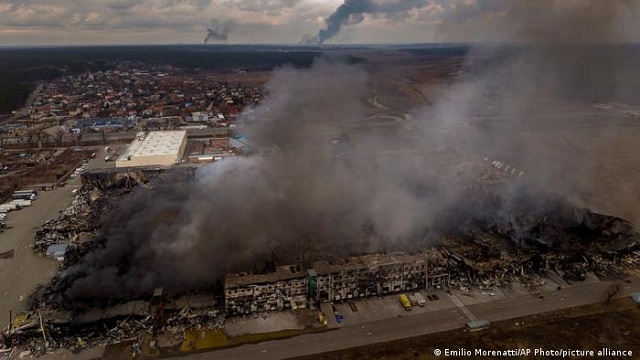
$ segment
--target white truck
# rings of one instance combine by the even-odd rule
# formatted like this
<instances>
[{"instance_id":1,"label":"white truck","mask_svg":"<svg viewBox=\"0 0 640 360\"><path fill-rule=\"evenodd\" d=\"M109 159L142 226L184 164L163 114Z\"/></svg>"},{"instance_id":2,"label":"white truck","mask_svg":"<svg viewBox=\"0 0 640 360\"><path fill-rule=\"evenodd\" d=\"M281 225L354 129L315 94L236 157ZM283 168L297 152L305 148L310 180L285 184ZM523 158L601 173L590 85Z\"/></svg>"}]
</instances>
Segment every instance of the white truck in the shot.
<instances>
[{"instance_id":1,"label":"white truck","mask_svg":"<svg viewBox=\"0 0 640 360\"><path fill-rule=\"evenodd\" d=\"M1 208L7 212L20 209L19 208L19 206L17 204L13 203L5 203L1 205L0 206Z\"/></svg>"},{"instance_id":2,"label":"white truck","mask_svg":"<svg viewBox=\"0 0 640 360\"><path fill-rule=\"evenodd\" d=\"M14 204L18 206L19 207L24 207L29 206L33 203L32 202L31 200L13 200L9 203L12 204Z\"/></svg>"},{"instance_id":3,"label":"white truck","mask_svg":"<svg viewBox=\"0 0 640 360\"><path fill-rule=\"evenodd\" d=\"M416 300L418 306L423 307L426 305L426 301L424 297L421 294L416 292L415 294L414 292L414 297Z\"/></svg>"}]
</instances>

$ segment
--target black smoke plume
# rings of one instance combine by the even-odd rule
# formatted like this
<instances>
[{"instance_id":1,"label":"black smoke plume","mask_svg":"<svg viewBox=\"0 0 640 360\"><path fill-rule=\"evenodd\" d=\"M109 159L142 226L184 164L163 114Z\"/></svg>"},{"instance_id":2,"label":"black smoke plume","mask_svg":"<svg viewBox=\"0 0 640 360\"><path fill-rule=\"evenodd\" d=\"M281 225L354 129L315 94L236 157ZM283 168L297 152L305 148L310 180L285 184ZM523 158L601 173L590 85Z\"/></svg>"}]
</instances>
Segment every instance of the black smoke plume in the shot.
<instances>
[{"instance_id":1,"label":"black smoke plume","mask_svg":"<svg viewBox=\"0 0 640 360\"><path fill-rule=\"evenodd\" d=\"M428 0L393 0L389 1L369 0L346 0L325 20L326 28L319 30L318 35L305 35L300 42L301 44L312 45L321 44L337 35L344 25L353 25L363 22L365 14L398 14L416 8L424 7L428 2Z\"/></svg>"},{"instance_id":2,"label":"black smoke plume","mask_svg":"<svg viewBox=\"0 0 640 360\"><path fill-rule=\"evenodd\" d=\"M207 28L207 33L203 43L206 44L213 42L224 41L228 40L231 29L229 25L213 21L211 26Z\"/></svg>"}]
</instances>

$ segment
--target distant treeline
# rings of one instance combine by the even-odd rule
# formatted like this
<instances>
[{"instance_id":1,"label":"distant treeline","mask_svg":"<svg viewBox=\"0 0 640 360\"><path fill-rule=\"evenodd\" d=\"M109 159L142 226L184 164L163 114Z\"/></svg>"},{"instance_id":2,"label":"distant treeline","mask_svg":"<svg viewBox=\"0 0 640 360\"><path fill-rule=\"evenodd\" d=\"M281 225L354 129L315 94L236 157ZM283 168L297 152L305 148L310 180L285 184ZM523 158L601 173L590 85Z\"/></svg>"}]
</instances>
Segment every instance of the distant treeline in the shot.
<instances>
[{"instance_id":1,"label":"distant treeline","mask_svg":"<svg viewBox=\"0 0 640 360\"><path fill-rule=\"evenodd\" d=\"M186 68L193 68L231 70L240 68L244 69L269 70L288 63L294 66L309 66L315 57L319 55L321 51L301 50L285 50L267 47L260 47L251 52L251 47L180 46L99 46L93 47L26 48L8 48L0 50L0 72L23 81L46 80L60 75L62 68L65 72L76 73L91 70L103 70L111 67L118 61L137 61L157 65L169 65ZM19 72L14 75L10 75L15 71Z\"/></svg>"},{"instance_id":2,"label":"distant treeline","mask_svg":"<svg viewBox=\"0 0 640 360\"><path fill-rule=\"evenodd\" d=\"M0 78L0 114L7 114L16 109L20 108L24 103L28 97L31 91L31 85L7 80Z\"/></svg>"}]
</instances>

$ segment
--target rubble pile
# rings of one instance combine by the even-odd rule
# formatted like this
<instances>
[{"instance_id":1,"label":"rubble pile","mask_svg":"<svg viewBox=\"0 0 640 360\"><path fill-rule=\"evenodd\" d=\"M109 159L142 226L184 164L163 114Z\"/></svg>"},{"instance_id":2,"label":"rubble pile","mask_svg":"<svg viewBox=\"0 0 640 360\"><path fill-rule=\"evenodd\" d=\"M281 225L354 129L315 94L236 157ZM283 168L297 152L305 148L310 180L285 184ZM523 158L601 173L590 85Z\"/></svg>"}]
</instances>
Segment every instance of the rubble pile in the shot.
<instances>
[{"instance_id":1,"label":"rubble pile","mask_svg":"<svg viewBox=\"0 0 640 360\"><path fill-rule=\"evenodd\" d=\"M540 275L555 274L569 281L583 281L589 271L602 278L633 275L640 263L640 237L628 222L616 217L599 214L572 206L563 198L551 196L542 199L535 199L523 192L514 202L506 204L490 194L478 198L456 216L458 224L441 242L450 256L453 272L459 272L470 284L488 284L492 286L506 286L515 280L525 283L531 283Z\"/></svg>"},{"instance_id":2,"label":"rubble pile","mask_svg":"<svg viewBox=\"0 0 640 360\"><path fill-rule=\"evenodd\" d=\"M116 170L118 171L107 170L87 172L82 175L83 184L84 184L89 188L102 191L118 189L121 190L129 190L148 181L148 173L143 169L130 170L126 171ZM158 172L154 170L153 173Z\"/></svg>"},{"instance_id":3,"label":"rubble pile","mask_svg":"<svg viewBox=\"0 0 640 360\"><path fill-rule=\"evenodd\" d=\"M34 251L40 254L44 254L49 246L55 244L61 244L78 245L90 241L95 235L100 225L100 213L99 209L103 207L102 194L96 190L91 191L80 191L74 197L70 206L59 214L57 218L47 220L35 234L34 247Z\"/></svg>"},{"instance_id":4,"label":"rubble pile","mask_svg":"<svg viewBox=\"0 0 640 360\"><path fill-rule=\"evenodd\" d=\"M11 346L21 349L36 357L49 352L61 349L73 351L127 341L163 337L178 339L182 338L185 331L222 328L224 324L224 314L213 307L213 297L206 304L189 301L194 297L185 296L160 307L152 302L138 300L116 305L106 308L89 308L79 311L77 309L73 311L53 308L44 304L40 304L40 309L21 315L13 319L11 328L2 334L7 348Z\"/></svg>"},{"instance_id":5,"label":"rubble pile","mask_svg":"<svg viewBox=\"0 0 640 360\"><path fill-rule=\"evenodd\" d=\"M177 312L175 315L168 318L166 323L165 330L169 332L177 332L181 333L187 330L197 330L222 328L224 324L224 316L221 315L221 312L212 308L204 309L195 309L187 307Z\"/></svg>"}]
</instances>

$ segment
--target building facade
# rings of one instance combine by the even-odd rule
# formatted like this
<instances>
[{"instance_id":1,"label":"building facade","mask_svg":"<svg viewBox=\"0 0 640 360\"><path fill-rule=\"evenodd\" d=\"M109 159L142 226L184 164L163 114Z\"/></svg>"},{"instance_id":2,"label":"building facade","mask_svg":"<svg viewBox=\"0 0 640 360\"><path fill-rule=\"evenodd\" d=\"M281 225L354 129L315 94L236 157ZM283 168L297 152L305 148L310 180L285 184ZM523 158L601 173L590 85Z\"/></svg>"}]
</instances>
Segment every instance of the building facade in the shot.
<instances>
[{"instance_id":1,"label":"building facade","mask_svg":"<svg viewBox=\"0 0 640 360\"><path fill-rule=\"evenodd\" d=\"M430 249L415 255L408 255L403 253L385 254L374 254L348 258L333 262L322 261L314 263L312 268L304 270L299 266L286 266L278 268L274 273L258 275L250 274L230 274L225 277L225 298L226 312L230 315L239 315L265 311L293 309L307 307L310 302L339 302L348 300L437 287L448 285L450 279L447 257L436 249Z\"/></svg>"},{"instance_id":2,"label":"building facade","mask_svg":"<svg viewBox=\"0 0 640 360\"><path fill-rule=\"evenodd\" d=\"M226 312L231 315L240 315L258 312L304 308L308 306L308 287L306 273L298 266L284 266L276 269L274 273L257 275L251 274L230 274L225 277L225 304Z\"/></svg>"}]
</instances>

